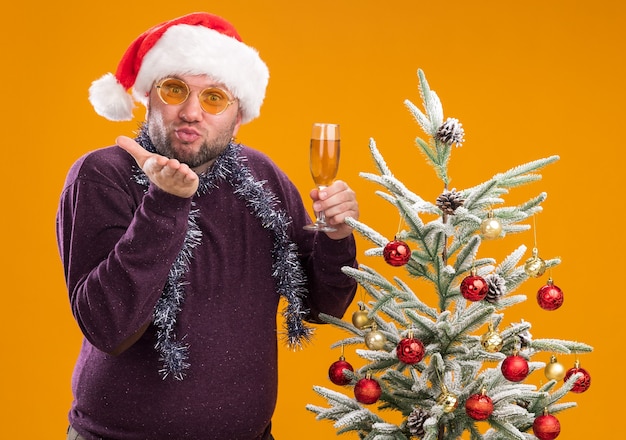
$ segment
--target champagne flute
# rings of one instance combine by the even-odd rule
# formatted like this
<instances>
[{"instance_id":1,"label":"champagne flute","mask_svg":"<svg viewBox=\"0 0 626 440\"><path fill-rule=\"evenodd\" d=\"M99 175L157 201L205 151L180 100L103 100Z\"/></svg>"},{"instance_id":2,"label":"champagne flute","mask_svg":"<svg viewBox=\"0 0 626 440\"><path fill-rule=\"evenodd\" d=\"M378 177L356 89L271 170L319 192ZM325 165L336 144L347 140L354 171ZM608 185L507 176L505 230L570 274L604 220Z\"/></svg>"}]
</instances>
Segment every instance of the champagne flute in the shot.
<instances>
[{"instance_id":1,"label":"champagne flute","mask_svg":"<svg viewBox=\"0 0 626 440\"><path fill-rule=\"evenodd\" d=\"M320 190L331 184L335 178L338 170L340 151L340 146L339 125L326 123L313 123L310 145L310 169L312 177L315 183ZM337 230L326 223L324 211L316 213L316 221L303 227L308 230L330 232Z\"/></svg>"}]
</instances>

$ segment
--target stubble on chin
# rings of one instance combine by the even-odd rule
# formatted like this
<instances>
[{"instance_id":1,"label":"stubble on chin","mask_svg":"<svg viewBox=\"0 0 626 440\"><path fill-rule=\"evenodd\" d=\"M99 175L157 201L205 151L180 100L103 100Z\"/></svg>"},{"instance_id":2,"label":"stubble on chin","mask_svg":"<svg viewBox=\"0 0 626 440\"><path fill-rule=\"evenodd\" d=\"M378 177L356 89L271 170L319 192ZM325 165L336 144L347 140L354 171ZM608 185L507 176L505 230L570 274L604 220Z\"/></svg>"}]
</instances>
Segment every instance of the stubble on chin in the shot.
<instances>
[{"instance_id":1,"label":"stubble on chin","mask_svg":"<svg viewBox=\"0 0 626 440\"><path fill-rule=\"evenodd\" d=\"M166 127L160 114L156 113L151 113L148 118L148 133L157 152L165 157L177 159L182 163L186 164L192 169L204 167L206 164L211 163L226 149L231 140L235 123L233 123L229 129L225 129L212 139L206 140L202 143L197 151L191 151L180 148L175 148L175 142L181 142L175 139L174 129Z\"/></svg>"}]
</instances>

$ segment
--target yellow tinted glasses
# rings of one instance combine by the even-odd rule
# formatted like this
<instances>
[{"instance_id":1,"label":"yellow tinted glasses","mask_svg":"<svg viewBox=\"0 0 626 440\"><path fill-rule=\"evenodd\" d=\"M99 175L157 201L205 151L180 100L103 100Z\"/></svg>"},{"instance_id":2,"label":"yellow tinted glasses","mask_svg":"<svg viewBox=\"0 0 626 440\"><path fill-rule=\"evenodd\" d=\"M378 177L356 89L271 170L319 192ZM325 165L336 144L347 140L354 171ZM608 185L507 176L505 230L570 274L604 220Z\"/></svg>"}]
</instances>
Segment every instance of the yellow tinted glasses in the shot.
<instances>
[{"instance_id":1,"label":"yellow tinted glasses","mask_svg":"<svg viewBox=\"0 0 626 440\"><path fill-rule=\"evenodd\" d=\"M177 105L184 103L188 98L190 94L190 89L187 83L179 79L173 78L166 78L156 85L157 93L164 104ZM198 97L201 108L209 114L218 115L224 112L236 99L230 99L224 90L216 87L210 87L199 92Z\"/></svg>"}]
</instances>

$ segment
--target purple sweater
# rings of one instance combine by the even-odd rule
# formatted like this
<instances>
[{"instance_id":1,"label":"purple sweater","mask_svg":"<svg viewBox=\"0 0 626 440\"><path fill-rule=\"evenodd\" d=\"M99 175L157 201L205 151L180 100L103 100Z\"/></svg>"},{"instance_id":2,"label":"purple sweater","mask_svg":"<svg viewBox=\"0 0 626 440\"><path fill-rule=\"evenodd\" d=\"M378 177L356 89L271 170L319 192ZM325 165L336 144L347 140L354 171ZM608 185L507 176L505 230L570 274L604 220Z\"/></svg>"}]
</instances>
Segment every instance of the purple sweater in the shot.
<instances>
[{"instance_id":1,"label":"purple sweater","mask_svg":"<svg viewBox=\"0 0 626 440\"><path fill-rule=\"evenodd\" d=\"M202 233L202 242L195 250L185 278L185 300L178 318L176 332L190 348L185 380L163 379L158 372L161 365L155 345L155 327L151 324L140 340L118 356L107 354L152 319L155 304L160 297L171 266L182 247L192 200L173 196L151 185L148 189L133 180L135 161L119 147L108 147L85 155L70 169L61 197L57 219L58 244L63 263L72 311L84 337L72 379L73 401L68 420L86 439L143 440L177 439L266 440L277 397L277 313L279 298L271 271L273 238L226 181L193 201L200 213L198 223ZM275 194L292 221L287 232L297 247L308 281L307 304L313 321L319 311L341 317L350 303L356 289L356 283L340 271L341 266L356 266L354 237L336 241L301 229L310 220L297 189L266 155L244 146L241 152L254 176Z\"/></svg>"}]
</instances>

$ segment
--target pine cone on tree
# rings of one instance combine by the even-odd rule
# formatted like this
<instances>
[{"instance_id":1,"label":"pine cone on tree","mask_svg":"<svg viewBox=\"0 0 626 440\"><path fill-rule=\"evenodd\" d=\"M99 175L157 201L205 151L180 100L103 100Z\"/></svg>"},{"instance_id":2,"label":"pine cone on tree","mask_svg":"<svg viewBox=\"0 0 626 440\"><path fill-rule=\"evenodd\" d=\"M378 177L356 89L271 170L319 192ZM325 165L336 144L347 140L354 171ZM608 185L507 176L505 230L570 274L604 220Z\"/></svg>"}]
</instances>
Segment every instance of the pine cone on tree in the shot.
<instances>
[{"instance_id":1,"label":"pine cone on tree","mask_svg":"<svg viewBox=\"0 0 626 440\"><path fill-rule=\"evenodd\" d=\"M526 330L518 334L518 338L520 339L520 344L522 348L531 346L532 340L533 340L532 335L529 330Z\"/></svg>"},{"instance_id":2,"label":"pine cone on tree","mask_svg":"<svg viewBox=\"0 0 626 440\"><path fill-rule=\"evenodd\" d=\"M502 297L506 291L506 283L504 278L497 274L492 273L485 276L484 278L487 283L489 287L485 300L493 304L497 303L500 297Z\"/></svg>"},{"instance_id":3,"label":"pine cone on tree","mask_svg":"<svg viewBox=\"0 0 626 440\"><path fill-rule=\"evenodd\" d=\"M411 436L421 439L425 434L424 423L430 416L427 412L420 408L416 407L414 409L408 417L406 425L410 432Z\"/></svg>"},{"instance_id":4,"label":"pine cone on tree","mask_svg":"<svg viewBox=\"0 0 626 440\"><path fill-rule=\"evenodd\" d=\"M437 207L441 209L444 213L449 215L453 215L457 208L464 204L464 200L461 194L454 189L450 190L445 190L442 194L437 197L436 202Z\"/></svg>"},{"instance_id":5,"label":"pine cone on tree","mask_svg":"<svg viewBox=\"0 0 626 440\"><path fill-rule=\"evenodd\" d=\"M451 145L455 143L460 147L464 141L464 130L461 123L455 118L448 118L441 126L438 130L436 134L436 138L447 145Z\"/></svg>"}]
</instances>

